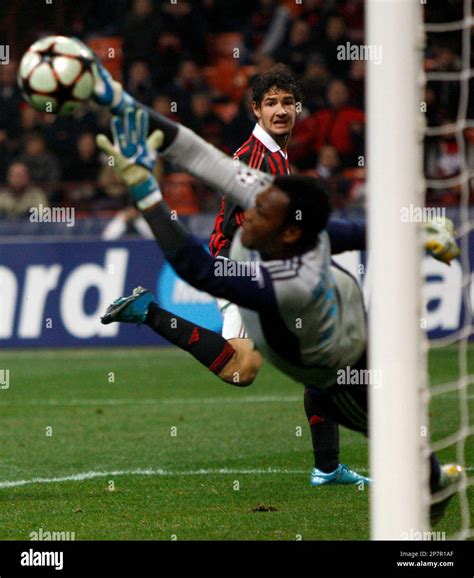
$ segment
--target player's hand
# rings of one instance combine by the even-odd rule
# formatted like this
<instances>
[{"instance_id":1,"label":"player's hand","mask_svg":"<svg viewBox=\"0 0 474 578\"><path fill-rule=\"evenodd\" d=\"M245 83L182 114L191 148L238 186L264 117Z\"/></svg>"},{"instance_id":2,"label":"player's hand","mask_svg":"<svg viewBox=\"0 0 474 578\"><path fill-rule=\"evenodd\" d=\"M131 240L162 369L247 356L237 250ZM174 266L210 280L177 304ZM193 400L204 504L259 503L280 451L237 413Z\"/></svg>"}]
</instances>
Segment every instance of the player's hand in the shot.
<instances>
[{"instance_id":1,"label":"player's hand","mask_svg":"<svg viewBox=\"0 0 474 578\"><path fill-rule=\"evenodd\" d=\"M436 259L450 265L451 261L460 255L460 250L455 239L454 223L449 219L444 219L429 221L425 226L425 247L430 254Z\"/></svg>"},{"instance_id":2,"label":"player's hand","mask_svg":"<svg viewBox=\"0 0 474 578\"><path fill-rule=\"evenodd\" d=\"M114 141L113 145L103 133L97 136L97 144L113 161L112 165L116 172L123 178L130 190L133 200L140 209L144 209L161 200L161 193L157 182L152 173L157 157L157 149L162 145L164 138L163 131L154 131L147 139L148 127L148 114L144 109L127 108L122 118L114 116L111 123L111 128Z\"/></svg>"},{"instance_id":3,"label":"player's hand","mask_svg":"<svg viewBox=\"0 0 474 578\"><path fill-rule=\"evenodd\" d=\"M122 114L127 107L133 107L135 103L134 99L125 91L120 83L114 80L97 55L94 51L77 38L74 39L83 45L91 54L94 60L92 68L94 79L94 89L92 97L95 102L102 106L110 108L113 114Z\"/></svg>"}]
</instances>

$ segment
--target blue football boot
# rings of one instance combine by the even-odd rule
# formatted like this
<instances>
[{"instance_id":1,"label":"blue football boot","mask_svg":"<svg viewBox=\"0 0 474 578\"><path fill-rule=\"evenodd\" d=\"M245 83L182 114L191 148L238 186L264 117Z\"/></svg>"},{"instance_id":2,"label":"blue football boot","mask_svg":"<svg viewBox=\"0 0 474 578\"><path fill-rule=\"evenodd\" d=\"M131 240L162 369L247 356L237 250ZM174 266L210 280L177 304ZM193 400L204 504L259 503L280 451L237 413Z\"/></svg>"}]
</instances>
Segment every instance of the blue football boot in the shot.
<instances>
[{"instance_id":1,"label":"blue football boot","mask_svg":"<svg viewBox=\"0 0 474 578\"><path fill-rule=\"evenodd\" d=\"M133 294L127 297L122 297L114 301L107 309L103 317L101 317L101 323L105 325L115 322L123 322L140 324L145 322L148 311L149 303L156 302L152 293L148 290L142 287L138 287L133 290Z\"/></svg>"},{"instance_id":2,"label":"blue football boot","mask_svg":"<svg viewBox=\"0 0 474 578\"><path fill-rule=\"evenodd\" d=\"M325 473L314 467L311 473L310 484L316 487L329 484L336 485L357 485L361 484L367 485L371 485L371 479L363 476L348 468L348 466L344 464L339 464L337 468L333 472Z\"/></svg>"}]
</instances>

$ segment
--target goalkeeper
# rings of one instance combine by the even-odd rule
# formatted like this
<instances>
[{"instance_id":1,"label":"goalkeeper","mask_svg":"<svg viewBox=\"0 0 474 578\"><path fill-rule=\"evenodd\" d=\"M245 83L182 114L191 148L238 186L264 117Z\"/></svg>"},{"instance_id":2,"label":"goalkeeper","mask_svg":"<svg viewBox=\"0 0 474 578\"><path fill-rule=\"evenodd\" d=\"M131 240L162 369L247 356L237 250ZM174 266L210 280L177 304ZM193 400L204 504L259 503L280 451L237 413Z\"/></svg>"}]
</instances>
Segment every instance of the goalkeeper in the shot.
<instances>
[{"instance_id":1,"label":"goalkeeper","mask_svg":"<svg viewBox=\"0 0 474 578\"><path fill-rule=\"evenodd\" d=\"M122 92L120 85L110 83L102 71L105 89L99 97L119 115L112 119L113 145L103 134L98 137L98 145L115 160L115 167L127 183L134 201L143 214L167 258L179 275L196 288L237 304L255 349L236 351L219 335L212 333L212 348L197 348L192 354L203 362L211 349L215 373L224 373L232 383L230 373L239 375L239 385L251 383L261 361L260 354L290 377L304 384L316 384L321 408L326 416L349 428L367 433L367 387L363 385L337 384L337 372L341 369L364 370L366 365L367 327L362 296L358 283L349 273L331 263L330 241L334 252L365 248L365 227L340 220L327 227L330 210L328 194L320 181L309 177L291 176L272 177L235 162L186 128L157 114L152 115L157 129L146 142L149 115ZM173 216L164 202L158 185L151 173L159 146L164 157L212 187L223 191L237 204L246 209L243 227L233 239L230 255L237 271L239 264L258 264L259 275L222 276L216 274L218 264ZM171 315L159 308L149 291L138 289L132 296L120 299L110 306L103 319L104 324L116 321L146 323L169 339L167 333L179 333L178 340L190 346L202 342L200 333L172 330ZM440 466L432 453L430 483L433 493L461 479L461 469L457 466ZM431 247L442 260L448 261L456 255L457 247L449 231L440 226ZM435 522L443 513L451 495L432 506L432 518Z\"/></svg>"}]
</instances>

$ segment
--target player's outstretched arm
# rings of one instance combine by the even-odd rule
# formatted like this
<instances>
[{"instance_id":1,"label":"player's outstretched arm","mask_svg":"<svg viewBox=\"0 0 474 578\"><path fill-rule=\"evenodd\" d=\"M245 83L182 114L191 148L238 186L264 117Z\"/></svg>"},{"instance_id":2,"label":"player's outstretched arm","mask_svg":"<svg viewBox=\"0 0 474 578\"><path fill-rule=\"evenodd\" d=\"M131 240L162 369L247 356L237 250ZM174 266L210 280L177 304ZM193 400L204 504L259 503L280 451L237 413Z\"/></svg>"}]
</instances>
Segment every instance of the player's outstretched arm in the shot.
<instances>
[{"instance_id":1,"label":"player's outstretched arm","mask_svg":"<svg viewBox=\"0 0 474 578\"><path fill-rule=\"evenodd\" d=\"M328 222L326 229L330 238L331 250L331 254L338 254L347 251L362 250L366 250L366 223L360 220L356 220L341 218L331 218Z\"/></svg>"},{"instance_id":2,"label":"player's outstretched arm","mask_svg":"<svg viewBox=\"0 0 474 578\"><path fill-rule=\"evenodd\" d=\"M423 228L424 240L424 247L432 257L448 265L454 259L460 255L460 250L456 242L453 222L448 218L437 220L433 220L425 223ZM331 247L331 254L337 254L347 251L360 250L358 251L366 250L366 225L364 221L355 219L335 218L331 218L326 228L330 239Z\"/></svg>"},{"instance_id":3,"label":"player's outstretched arm","mask_svg":"<svg viewBox=\"0 0 474 578\"><path fill-rule=\"evenodd\" d=\"M257 194L271 183L274 178L270 175L250 168L226 155L197 135L193 131L179 123L174 122L138 102L129 95L118 82L113 79L98 57L95 56L94 76L95 80L94 99L97 103L107 107L116 115L124 115L126 109L130 108L141 109L148 113L152 130L160 130L163 134L162 149L161 154L168 160L201 180L207 185L228 195L239 206L246 208L252 204Z\"/></svg>"},{"instance_id":4,"label":"player's outstretched arm","mask_svg":"<svg viewBox=\"0 0 474 578\"><path fill-rule=\"evenodd\" d=\"M148 114L143 110L129 108L123 117L113 117L112 122L113 144L103 135L97 135L97 145L113 159L113 167L123 177L129 188L133 200L142 212L166 257L179 275L193 286L216 297L221 297L249 309L272 312L276 309L276 300L271 279L264 267L253 268L247 267L248 273L240 276L227 276L222 274L222 260L213 258L204 248L187 230L170 210L164 201L158 184L151 172L156 160L156 151L163 141L163 132L155 131L146 139L148 131Z\"/></svg>"}]
</instances>

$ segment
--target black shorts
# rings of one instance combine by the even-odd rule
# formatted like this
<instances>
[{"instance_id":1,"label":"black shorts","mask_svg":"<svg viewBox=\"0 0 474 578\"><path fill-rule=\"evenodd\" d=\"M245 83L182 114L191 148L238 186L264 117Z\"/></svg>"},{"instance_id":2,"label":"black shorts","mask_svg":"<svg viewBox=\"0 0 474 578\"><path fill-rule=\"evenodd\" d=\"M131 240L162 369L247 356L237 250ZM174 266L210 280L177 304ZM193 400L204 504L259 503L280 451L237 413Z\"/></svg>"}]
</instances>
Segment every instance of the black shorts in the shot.
<instances>
[{"instance_id":1,"label":"black shorts","mask_svg":"<svg viewBox=\"0 0 474 578\"><path fill-rule=\"evenodd\" d=\"M317 404L319 413L345 427L368 435L368 385L336 384L325 389L321 389L308 384L307 389L311 390L311 395L313 399ZM365 352L356 364L351 366L351 370L363 370L367 369L367 353Z\"/></svg>"}]
</instances>

